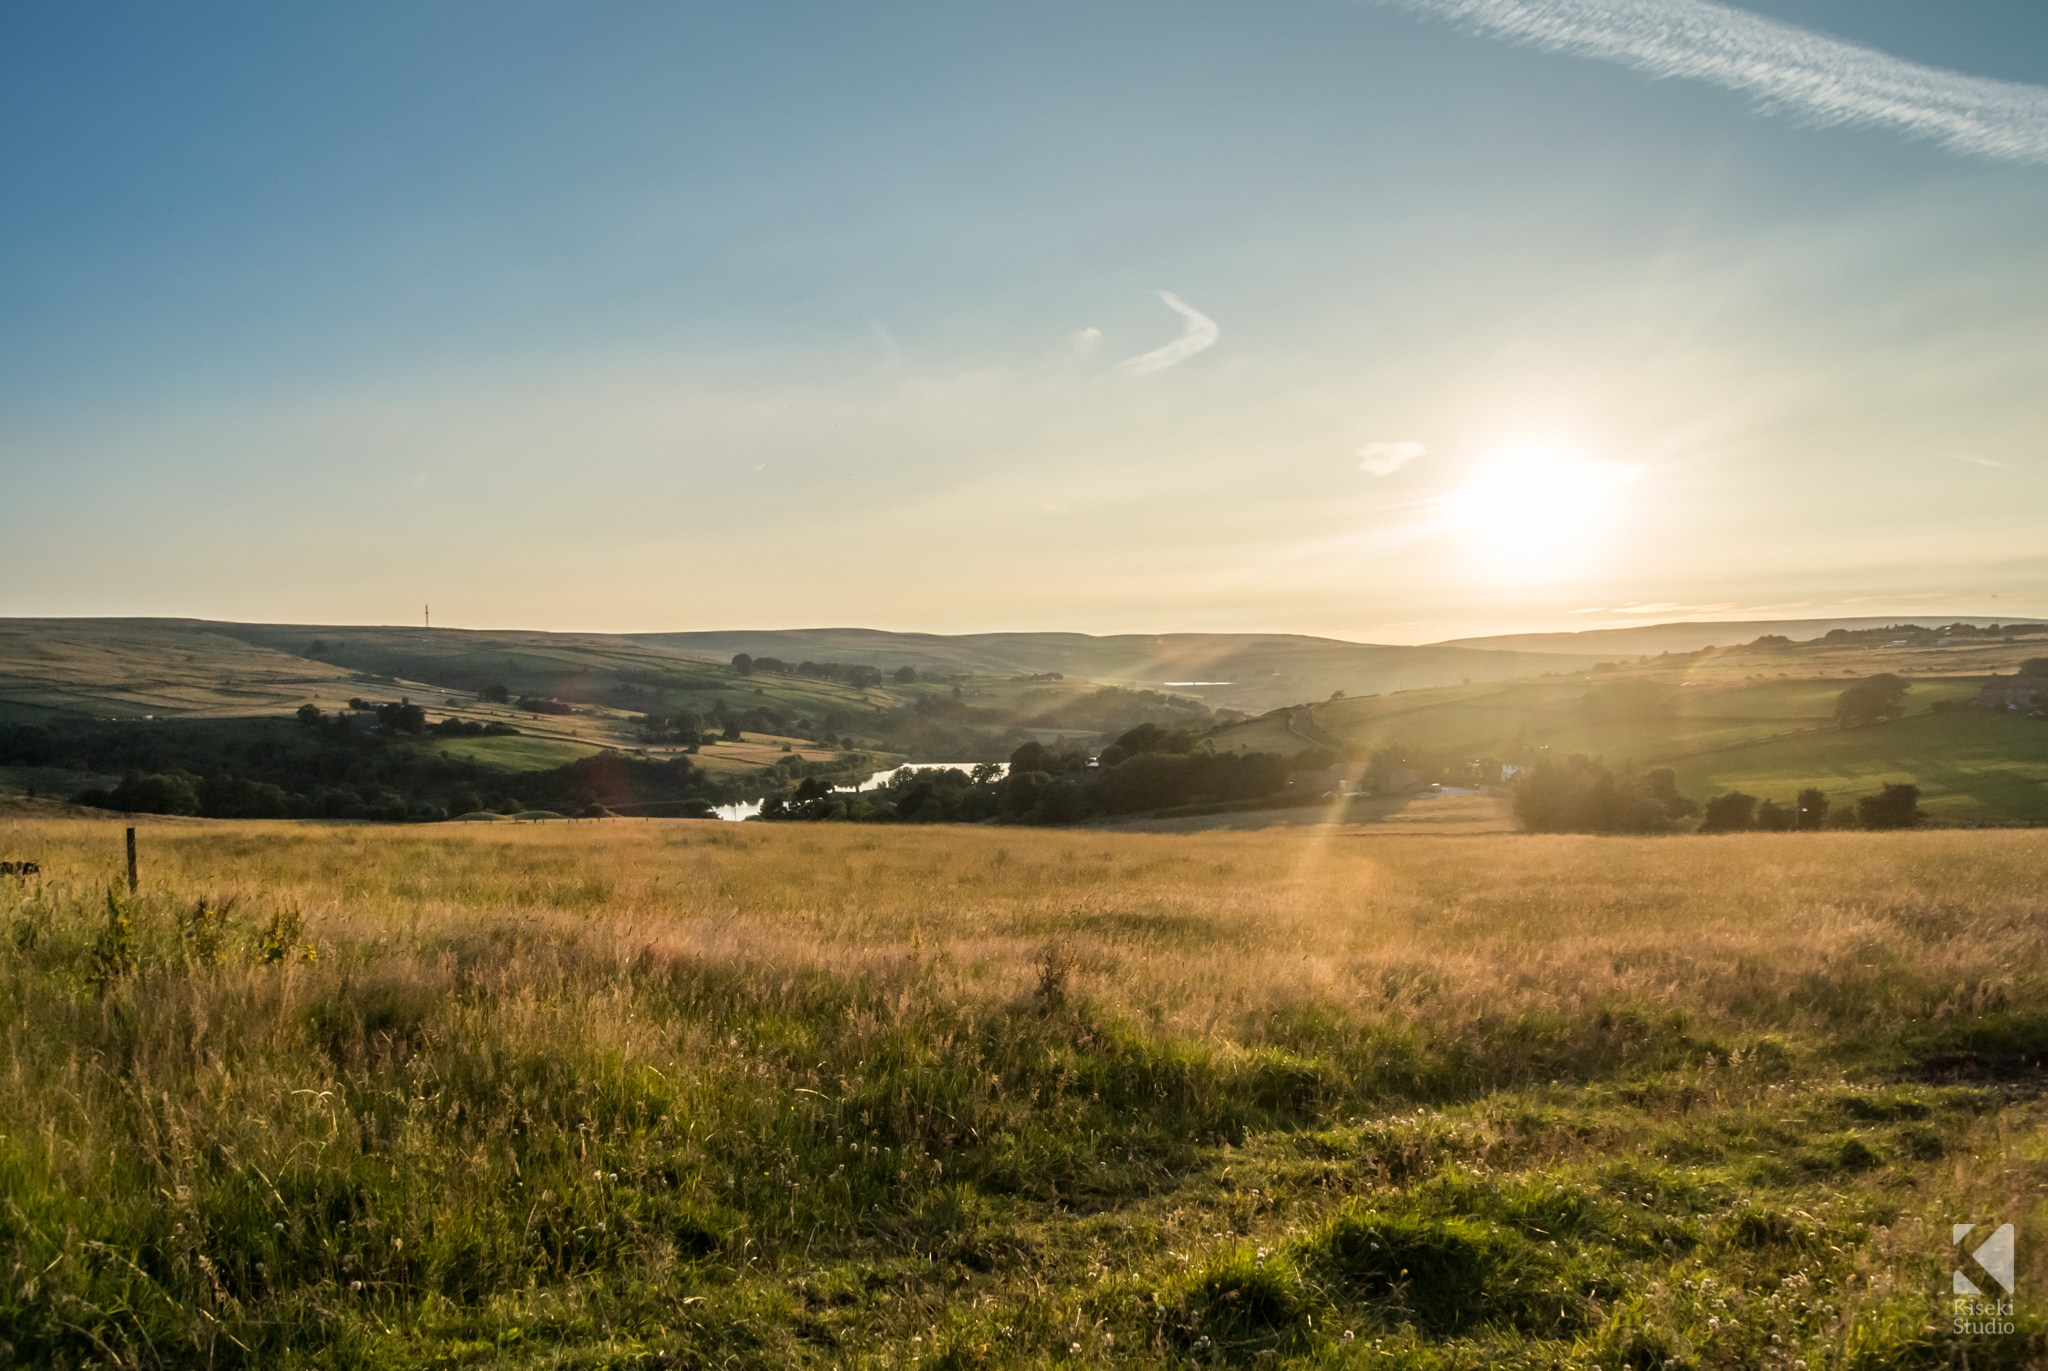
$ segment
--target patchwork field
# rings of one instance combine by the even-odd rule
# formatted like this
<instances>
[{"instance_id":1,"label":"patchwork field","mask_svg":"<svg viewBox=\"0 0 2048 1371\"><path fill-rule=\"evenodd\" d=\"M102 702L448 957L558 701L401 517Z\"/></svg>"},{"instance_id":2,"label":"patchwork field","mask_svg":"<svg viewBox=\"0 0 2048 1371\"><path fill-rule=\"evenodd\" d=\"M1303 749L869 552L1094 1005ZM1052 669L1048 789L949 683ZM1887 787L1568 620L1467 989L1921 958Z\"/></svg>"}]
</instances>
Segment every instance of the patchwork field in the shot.
<instances>
[{"instance_id":1,"label":"patchwork field","mask_svg":"<svg viewBox=\"0 0 2048 1371\"><path fill-rule=\"evenodd\" d=\"M16 1364L42 1366L1019 1366L2023 1367L2044 1357L2043 1247L2024 1237L2012 1333L1957 1335L1948 1311L1952 1222L2048 1227L2046 833L1992 831L1668 839L1374 836L1329 827L1193 834L766 826L674 821L419 828L184 821L141 829L141 894L124 898L117 824L0 818L0 855L40 861L42 876L0 884L0 1007L0 1331Z\"/></svg>"}]
</instances>

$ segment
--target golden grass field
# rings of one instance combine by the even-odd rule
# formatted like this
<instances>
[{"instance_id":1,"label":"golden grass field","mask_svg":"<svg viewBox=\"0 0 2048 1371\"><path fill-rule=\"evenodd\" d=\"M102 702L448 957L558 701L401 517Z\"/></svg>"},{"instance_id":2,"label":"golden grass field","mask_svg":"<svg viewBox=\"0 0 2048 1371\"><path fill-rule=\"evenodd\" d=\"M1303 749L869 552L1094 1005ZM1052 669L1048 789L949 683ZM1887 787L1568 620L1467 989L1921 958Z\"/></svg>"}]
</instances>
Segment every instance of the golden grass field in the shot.
<instances>
[{"instance_id":1,"label":"golden grass field","mask_svg":"<svg viewBox=\"0 0 2048 1371\"><path fill-rule=\"evenodd\" d=\"M20 1365L1217 1365L2026 1366L2042 1357L2048 1143L2040 1102L2048 984L2048 833L2005 831L1655 839L1388 834L1338 826L1171 833L612 821L462 828L175 822L142 825L140 895L122 898L118 823L0 817L0 857L40 861L41 877L0 885L7 1037L0 1061L0 1327ZM2012 1334L1956 1336L1946 1327L1949 1222L2017 1222L2023 1294Z\"/></svg>"}]
</instances>

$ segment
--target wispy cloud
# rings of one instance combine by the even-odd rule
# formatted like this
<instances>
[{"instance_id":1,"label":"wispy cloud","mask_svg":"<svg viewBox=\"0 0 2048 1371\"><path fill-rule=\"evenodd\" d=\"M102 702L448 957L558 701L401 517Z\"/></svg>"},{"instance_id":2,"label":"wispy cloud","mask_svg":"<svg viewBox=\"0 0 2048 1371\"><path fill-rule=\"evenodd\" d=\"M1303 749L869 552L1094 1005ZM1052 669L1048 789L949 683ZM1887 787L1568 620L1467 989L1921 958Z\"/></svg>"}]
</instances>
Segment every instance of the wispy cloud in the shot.
<instances>
[{"instance_id":1,"label":"wispy cloud","mask_svg":"<svg viewBox=\"0 0 2048 1371\"><path fill-rule=\"evenodd\" d=\"M1944 458L1978 465L1990 468L2009 469L2009 464L1993 459L1973 454L1949 451L1939 454Z\"/></svg>"},{"instance_id":2,"label":"wispy cloud","mask_svg":"<svg viewBox=\"0 0 2048 1371\"><path fill-rule=\"evenodd\" d=\"M1162 291L1158 295L1167 306L1183 316L1184 324L1181 337L1163 347L1128 359L1119 364L1119 369L1132 376L1154 373L1172 366L1207 349L1215 343L1220 335L1220 328L1215 322L1186 304L1175 293Z\"/></svg>"},{"instance_id":3,"label":"wispy cloud","mask_svg":"<svg viewBox=\"0 0 2048 1371\"><path fill-rule=\"evenodd\" d=\"M1085 357L1092 354L1099 344L1102 336L1100 329L1090 326L1077 331L1070 338L1071 349L1077 355Z\"/></svg>"},{"instance_id":4,"label":"wispy cloud","mask_svg":"<svg viewBox=\"0 0 2048 1371\"><path fill-rule=\"evenodd\" d=\"M1427 448L1421 443L1412 441L1371 442L1356 450L1361 460L1361 470L1376 476L1390 475L1411 461L1426 454Z\"/></svg>"},{"instance_id":5,"label":"wispy cloud","mask_svg":"<svg viewBox=\"0 0 2048 1371\"><path fill-rule=\"evenodd\" d=\"M1936 141L1954 151L2022 162L2048 162L2048 87L1988 79L1908 62L1875 50L1708 0L1376 0L1384 4L1441 17L1483 34L1556 52L1616 62L1655 76L1701 79L1754 96L1762 107L1825 125L1870 125Z\"/></svg>"}]
</instances>

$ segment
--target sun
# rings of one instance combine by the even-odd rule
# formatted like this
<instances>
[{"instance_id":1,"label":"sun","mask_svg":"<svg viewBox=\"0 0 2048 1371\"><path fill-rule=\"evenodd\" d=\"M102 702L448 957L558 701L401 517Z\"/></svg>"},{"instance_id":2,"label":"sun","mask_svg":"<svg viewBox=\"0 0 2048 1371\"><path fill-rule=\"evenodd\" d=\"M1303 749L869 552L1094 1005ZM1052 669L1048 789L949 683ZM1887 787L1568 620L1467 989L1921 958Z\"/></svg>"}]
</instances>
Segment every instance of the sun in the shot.
<instances>
[{"instance_id":1,"label":"sun","mask_svg":"<svg viewBox=\"0 0 2048 1371\"><path fill-rule=\"evenodd\" d=\"M1623 464L1589 459L1564 447L1543 443L1526 443L1506 448L1483 460L1447 501L1448 522L1466 541L1469 557L1491 571L1525 577L1551 578L1577 570L1596 557L1621 511L1622 493L1636 473Z\"/></svg>"}]
</instances>

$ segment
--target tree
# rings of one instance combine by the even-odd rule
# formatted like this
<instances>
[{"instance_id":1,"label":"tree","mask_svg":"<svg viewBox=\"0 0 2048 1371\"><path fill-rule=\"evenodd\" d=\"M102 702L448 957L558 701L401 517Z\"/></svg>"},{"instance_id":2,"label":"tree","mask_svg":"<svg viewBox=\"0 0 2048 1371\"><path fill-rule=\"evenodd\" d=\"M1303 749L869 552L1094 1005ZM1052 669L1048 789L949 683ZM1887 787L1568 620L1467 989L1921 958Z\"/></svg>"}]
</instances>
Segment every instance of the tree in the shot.
<instances>
[{"instance_id":1,"label":"tree","mask_svg":"<svg viewBox=\"0 0 2048 1371\"><path fill-rule=\"evenodd\" d=\"M1707 800L1699 833L1735 832L1748 830L1754 826L1754 813L1757 802L1755 797L1739 791L1733 791Z\"/></svg>"},{"instance_id":2,"label":"tree","mask_svg":"<svg viewBox=\"0 0 2048 1371\"><path fill-rule=\"evenodd\" d=\"M1641 833L1669 831L1676 808L1689 805L1668 782L1669 773L1638 776L1626 771L1618 780L1607 767L1581 754L1560 760L1545 754L1530 768L1515 778L1513 810L1531 832Z\"/></svg>"},{"instance_id":3,"label":"tree","mask_svg":"<svg viewBox=\"0 0 2048 1371\"><path fill-rule=\"evenodd\" d=\"M1924 817L1918 806L1919 788L1911 784L1886 783L1879 795L1861 797L1857 803L1857 816L1863 827L1870 829L1899 829L1917 826Z\"/></svg>"},{"instance_id":4,"label":"tree","mask_svg":"<svg viewBox=\"0 0 2048 1371\"><path fill-rule=\"evenodd\" d=\"M300 706L296 713L297 720L303 725L310 727L318 725L324 716L324 712L315 704L308 702Z\"/></svg>"},{"instance_id":5,"label":"tree","mask_svg":"<svg viewBox=\"0 0 2048 1371\"><path fill-rule=\"evenodd\" d=\"M425 732L427 726L425 713L422 707L413 704L406 698L399 702L380 705L377 710L380 726L391 733L417 734Z\"/></svg>"},{"instance_id":6,"label":"tree","mask_svg":"<svg viewBox=\"0 0 2048 1371\"><path fill-rule=\"evenodd\" d=\"M734 671L744 676L753 674L754 666L754 660L750 654L742 652L735 655L731 660L731 665Z\"/></svg>"},{"instance_id":7,"label":"tree","mask_svg":"<svg viewBox=\"0 0 2048 1371\"><path fill-rule=\"evenodd\" d=\"M508 687L501 683L496 683L487 686L477 692L480 700L502 704L508 703L511 698L511 693Z\"/></svg>"},{"instance_id":8,"label":"tree","mask_svg":"<svg viewBox=\"0 0 2048 1371\"><path fill-rule=\"evenodd\" d=\"M2023 677L2041 677L2048 676L2048 657L2037 657L2022 662L2017 673Z\"/></svg>"},{"instance_id":9,"label":"tree","mask_svg":"<svg viewBox=\"0 0 2048 1371\"><path fill-rule=\"evenodd\" d=\"M1765 799L1757 807L1753 825L1758 831L1785 832L1794 830L1797 825L1798 814L1796 807L1784 807L1769 799Z\"/></svg>"},{"instance_id":10,"label":"tree","mask_svg":"<svg viewBox=\"0 0 2048 1371\"><path fill-rule=\"evenodd\" d=\"M1697 802L1677 792L1675 773L1671 768L1658 768L1645 773L1640 779L1645 793L1663 807L1667 815L1673 820L1692 817L1700 811Z\"/></svg>"},{"instance_id":11,"label":"tree","mask_svg":"<svg viewBox=\"0 0 2048 1371\"><path fill-rule=\"evenodd\" d=\"M914 667L906 665L894 671L893 679L899 684L909 684L915 682L918 677Z\"/></svg>"},{"instance_id":12,"label":"tree","mask_svg":"<svg viewBox=\"0 0 2048 1371\"><path fill-rule=\"evenodd\" d=\"M147 774L130 771L113 791L89 790L76 797L76 803L131 813L194 815L200 813L202 805L195 777L187 773Z\"/></svg>"},{"instance_id":13,"label":"tree","mask_svg":"<svg viewBox=\"0 0 2048 1371\"><path fill-rule=\"evenodd\" d=\"M1799 831L1818 831L1824 828L1830 805L1827 795L1818 788L1808 788L1800 791L1797 797L1797 827Z\"/></svg>"},{"instance_id":14,"label":"tree","mask_svg":"<svg viewBox=\"0 0 2048 1371\"><path fill-rule=\"evenodd\" d=\"M1882 673L1858 682L1846 689L1838 698L1834 716L1839 727L1846 728L1903 716L1906 712L1904 698L1911 685L1890 673Z\"/></svg>"}]
</instances>

